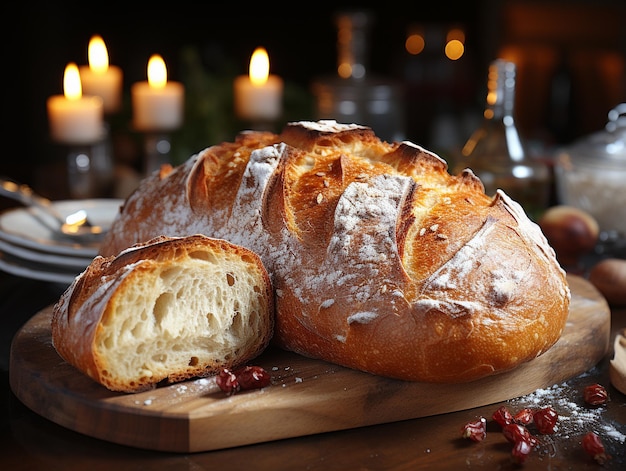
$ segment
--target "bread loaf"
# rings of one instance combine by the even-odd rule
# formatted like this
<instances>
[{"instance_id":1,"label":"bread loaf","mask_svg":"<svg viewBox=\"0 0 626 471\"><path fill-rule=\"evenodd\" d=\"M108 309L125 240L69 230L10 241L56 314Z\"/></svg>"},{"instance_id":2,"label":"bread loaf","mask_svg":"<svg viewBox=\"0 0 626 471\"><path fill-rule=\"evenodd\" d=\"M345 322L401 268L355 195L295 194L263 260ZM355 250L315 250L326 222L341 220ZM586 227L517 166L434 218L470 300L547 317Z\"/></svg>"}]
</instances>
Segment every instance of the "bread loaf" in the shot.
<instances>
[{"instance_id":1,"label":"bread loaf","mask_svg":"<svg viewBox=\"0 0 626 471\"><path fill-rule=\"evenodd\" d=\"M272 336L274 316L271 283L267 272L256 254L226 241L212 239L199 234L182 238L159 237L127 249L112 257L96 257L83 273L78 276L53 308L52 325L52 342L60 356L81 371L113 391L135 392L154 388L160 381L175 382L197 376L207 376L218 372L222 368L243 364L257 356L266 348Z\"/></svg>"},{"instance_id":2,"label":"bread loaf","mask_svg":"<svg viewBox=\"0 0 626 471\"><path fill-rule=\"evenodd\" d=\"M434 382L462 382L509 370L545 352L558 340L566 322L571 297L565 275L539 227L502 190L492 197L485 194L481 181L469 169L458 175L449 175L445 160L410 142L382 142L369 127L322 121L289 123L279 135L263 132L243 132L232 142L209 147L175 168L165 167L145 179L123 205L101 249L105 256L157 235L180 236L198 232L246 247L260 255L272 278L276 296L275 343L284 349L371 373L404 380Z\"/></svg>"}]
</instances>

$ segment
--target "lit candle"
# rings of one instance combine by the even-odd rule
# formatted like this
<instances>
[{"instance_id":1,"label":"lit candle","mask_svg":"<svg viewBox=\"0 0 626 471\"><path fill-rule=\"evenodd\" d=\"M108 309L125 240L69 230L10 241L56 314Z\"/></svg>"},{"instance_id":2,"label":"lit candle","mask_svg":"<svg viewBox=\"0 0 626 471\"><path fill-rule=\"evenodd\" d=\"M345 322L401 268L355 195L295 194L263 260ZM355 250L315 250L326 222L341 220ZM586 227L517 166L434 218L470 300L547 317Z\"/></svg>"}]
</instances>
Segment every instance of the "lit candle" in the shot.
<instances>
[{"instance_id":1,"label":"lit candle","mask_svg":"<svg viewBox=\"0 0 626 471\"><path fill-rule=\"evenodd\" d=\"M184 86L178 82L167 82L167 70L163 59L158 55L153 55L149 60L147 69L148 81L135 83L131 88L131 92L133 111L133 123L135 128L140 131L171 131L180 127L183 120L184 96Z\"/></svg>"},{"instance_id":2,"label":"lit candle","mask_svg":"<svg viewBox=\"0 0 626 471\"><path fill-rule=\"evenodd\" d=\"M273 121L280 117L282 110L283 81L279 76L269 74L269 58L265 48L257 48L250 59L249 75L236 77L234 85L235 113L242 119L254 121Z\"/></svg>"},{"instance_id":3,"label":"lit candle","mask_svg":"<svg viewBox=\"0 0 626 471\"><path fill-rule=\"evenodd\" d=\"M119 111L121 106L122 84L122 72L120 68L113 65L109 65L109 59L107 49L102 37L96 35L91 38L88 48L88 54L89 66L80 66L79 68L84 95L100 96L103 100L104 112L110 114Z\"/></svg>"},{"instance_id":4,"label":"lit candle","mask_svg":"<svg viewBox=\"0 0 626 471\"><path fill-rule=\"evenodd\" d=\"M102 98L95 96L83 97L79 71L76 63L69 63L66 67L64 74L64 95L53 95L47 101L47 106L51 135L53 139L59 142L71 144L84 144L96 142L104 137L103 118L103 107Z\"/></svg>"}]
</instances>

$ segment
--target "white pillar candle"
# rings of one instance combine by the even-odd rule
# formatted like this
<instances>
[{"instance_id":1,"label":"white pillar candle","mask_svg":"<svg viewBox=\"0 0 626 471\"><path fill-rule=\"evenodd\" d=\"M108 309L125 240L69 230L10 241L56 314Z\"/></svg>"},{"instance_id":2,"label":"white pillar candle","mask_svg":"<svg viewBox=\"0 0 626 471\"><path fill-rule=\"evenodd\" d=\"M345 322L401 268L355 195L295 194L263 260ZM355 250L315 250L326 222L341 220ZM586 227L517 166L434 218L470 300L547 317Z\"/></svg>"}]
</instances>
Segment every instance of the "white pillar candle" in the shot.
<instances>
[{"instance_id":1,"label":"white pillar candle","mask_svg":"<svg viewBox=\"0 0 626 471\"><path fill-rule=\"evenodd\" d=\"M95 96L83 97L78 67L73 63L69 63L66 67L64 75L64 95L55 95L48 98L47 107L51 136L57 142L69 144L84 144L97 142L104 137L103 116L103 104L101 98Z\"/></svg>"},{"instance_id":2,"label":"white pillar candle","mask_svg":"<svg viewBox=\"0 0 626 471\"><path fill-rule=\"evenodd\" d=\"M249 75L236 77L234 83L235 114L241 119L253 121L273 121L279 118L282 112L283 81L279 76L269 74L269 58L264 48L257 48L253 53L250 63Z\"/></svg>"},{"instance_id":3,"label":"white pillar candle","mask_svg":"<svg viewBox=\"0 0 626 471\"><path fill-rule=\"evenodd\" d=\"M91 38L88 49L89 66L80 66L79 68L84 95L99 96L103 99L104 112L110 114L118 112L121 108L122 86L123 75L120 68L109 64L108 54L105 43L101 37L96 35Z\"/></svg>"},{"instance_id":4,"label":"white pillar candle","mask_svg":"<svg viewBox=\"0 0 626 471\"><path fill-rule=\"evenodd\" d=\"M163 59L157 55L153 55L150 59L148 65L148 82L136 82L131 88L131 95L133 110L133 125L135 129L145 132L171 131L180 127L183 121L184 101L184 87L180 82L167 82L167 71Z\"/></svg>"}]
</instances>

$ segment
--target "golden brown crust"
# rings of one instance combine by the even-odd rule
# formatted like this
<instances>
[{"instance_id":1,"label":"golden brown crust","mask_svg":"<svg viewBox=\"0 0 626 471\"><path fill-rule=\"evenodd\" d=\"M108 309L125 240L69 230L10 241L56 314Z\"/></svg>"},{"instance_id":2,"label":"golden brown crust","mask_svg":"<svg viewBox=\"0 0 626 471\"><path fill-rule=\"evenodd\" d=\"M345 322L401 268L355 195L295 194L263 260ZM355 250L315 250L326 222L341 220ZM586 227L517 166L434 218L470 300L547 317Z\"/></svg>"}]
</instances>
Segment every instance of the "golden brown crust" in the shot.
<instances>
[{"instance_id":1,"label":"golden brown crust","mask_svg":"<svg viewBox=\"0 0 626 471\"><path fill-rule=\"evenodd\" d=\"M218 201L197 188L218 188L225 179L222 171L209 170L198 177L189 162L174 170L172 182L150 178L127 202L102 249L104 255L159 234L176 235L199 232L243 245L259 254L271 274L276 292L277 323L274 341L283 348L380 375L408 380L442 382L467 381L508 370L544 352L558 340L567 319L570 295L564 273L538 227L530 221L518 205L501 192L493 199L485 195L482 183L470 170L452 177L444 160L414 144L380 142L370 128L325 122L288 124L279 136L247 133L245 143L215 145L189 160L197 166L219 154L219 166L234 171ZM150 216L146 216L138 207L150 207ZM152 203L159 194L159 206Z\"/></svg>"}]
</instances>

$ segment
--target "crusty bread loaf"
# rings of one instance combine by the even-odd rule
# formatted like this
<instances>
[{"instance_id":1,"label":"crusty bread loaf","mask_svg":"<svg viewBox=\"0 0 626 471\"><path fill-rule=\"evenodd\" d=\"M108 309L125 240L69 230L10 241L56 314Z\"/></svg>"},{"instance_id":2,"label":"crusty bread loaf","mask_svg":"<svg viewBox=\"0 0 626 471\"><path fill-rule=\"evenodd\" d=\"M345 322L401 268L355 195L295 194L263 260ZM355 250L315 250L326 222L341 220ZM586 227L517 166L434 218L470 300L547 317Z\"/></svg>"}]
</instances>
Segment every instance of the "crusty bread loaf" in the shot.
<instances>
[{"instance_id":1,"label":"crusty bread loaf","mask_svg":"<svg viewBox=\"0 0 626 471\"><path fill-rule=\"evenodd\" d=\"M112 391L135 392L153 388L161 381L176 382L193 377L215 374L222 368L242 364L259 355L269 344L273 331L273 295L269 276L258 256L247 249L201 235L193 235L183 238L159 237L125 250L113 257L97 257L64 293L53 309L52 326L52 343L62 358Z\"/></svg>"},{"instance_id":2,"label":"crusty bread loaf","mask_svg":"<svg viewBox=\"0 0 626 471\"><path fill-rule=\"evenodd\" d=\"M327 121L289 123L280 135L245 131L232 142L209 147L176 168L164 167L143 181L123 205L100 251L107 255L160 234L175 236L198 233L225 239L259 253L272 278L276 295L276 324L274 340L282 348L379 375L413 381L456 382L472 380L514 368L548 350L559 339L568 315L570 294L565 275L539 227L530 221L520 206L500 190L494 197L485 195L482 183L469 169L456 176L449 175L445 161L411 142L381 142L370 128Z\"/></svg>"}]
</instances>

